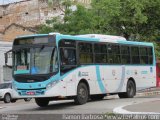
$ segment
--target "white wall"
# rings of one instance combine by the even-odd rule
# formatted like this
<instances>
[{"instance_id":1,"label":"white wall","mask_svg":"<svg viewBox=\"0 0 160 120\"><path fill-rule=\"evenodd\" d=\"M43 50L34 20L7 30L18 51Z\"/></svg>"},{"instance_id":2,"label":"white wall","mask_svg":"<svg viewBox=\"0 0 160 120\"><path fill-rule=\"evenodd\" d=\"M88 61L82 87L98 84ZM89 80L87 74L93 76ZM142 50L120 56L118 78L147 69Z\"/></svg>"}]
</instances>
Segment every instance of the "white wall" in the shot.
<instances>
[{"instance_id":1,"label":"white wall","mask_svg":"<svg viewBox=\"0 0 160 120\"><path fill-rule=\"evenodd\" d=\"M4 82L4 76L3 78L4 72L3 67L5 64L5 60L4 53L10 50L11 48L12 50L12 42L0 42L0 83ZM6 75L9 77L8 75L11 75L9 74ZM7 71L6 70L6 72L7 72Z\"/></svg>"}]
</instances>

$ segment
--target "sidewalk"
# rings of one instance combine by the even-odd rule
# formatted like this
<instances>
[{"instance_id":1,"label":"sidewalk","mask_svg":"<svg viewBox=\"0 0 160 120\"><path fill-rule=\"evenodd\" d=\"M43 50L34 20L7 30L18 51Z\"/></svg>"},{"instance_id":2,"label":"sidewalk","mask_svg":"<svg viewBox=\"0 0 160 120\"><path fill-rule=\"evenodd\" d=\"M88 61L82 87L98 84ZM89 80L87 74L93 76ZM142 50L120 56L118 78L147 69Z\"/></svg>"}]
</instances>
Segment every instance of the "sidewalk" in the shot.
<instances>
[{"instance_id":1,"label":"sidewalk","mask_svg":"<svg viewBox=\"0 0 160 120\"><path fill-rule=\"evenodd\" d=\"M150 113L159 113L160 115L160 109L159 104L160 106L160 100L156 100L158 101L153 101L136 104L132 105L130 105L122 108L124 109L131 112L136 112L137 114L137 112L141 113L145 112Z\"/></svg>"},{"instance_id":2,"label":"sidewalk","mask_svg":"<svg viewBox=\"0 0 160 120\"><path fill-rule=\"evenodd\" d=\"M159 100L155 100L147 102L146 102L135 104L130 105L123 107L122 106L122 110L127 113L134 114L160 114L160 99ZM160 91L160 87L158 88L152 88L139 91L137 93L135 97L152 97L157 96L155 97L160 98Z\"/></svg>"},{"instance_id":3,"label":"sidewalk","mask_svg":"<svg viewBox=\"0 0 160 120\"><path fill-rule=\"evenodd\" d=\"M156 88L151 88L138 91L137 90L136 97L143 96L157 95L160 95L160 87Z\"/></svg>"}]
</instances>

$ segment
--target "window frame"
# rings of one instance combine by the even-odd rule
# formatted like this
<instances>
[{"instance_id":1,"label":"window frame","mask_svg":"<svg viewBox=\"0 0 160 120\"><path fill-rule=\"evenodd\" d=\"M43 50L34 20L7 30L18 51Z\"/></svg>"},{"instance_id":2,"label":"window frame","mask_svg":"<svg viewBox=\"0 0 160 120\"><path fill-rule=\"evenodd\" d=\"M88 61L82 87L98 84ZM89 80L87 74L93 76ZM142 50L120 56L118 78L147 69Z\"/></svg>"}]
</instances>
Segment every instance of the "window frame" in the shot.
<instances>
[{"instance_id":1,"label":"window frame","mask_svg":"<svg viewBox=\"0 0 160 120\"><path fill-rule=\"evenodd\" d=\"M153 65L153 60L154 62L153 57L154 57L153 52L153 47L151 46L140 45L126 44L120 43L119 45L119 43L103 42L88 41L78 40L77 42L76 40L76 45L75 49L76 49L77 66L82 65L94 65L92 64L97 65ZM92 60L92 62L88 63L80 63L80 53L83 53L83 52L80 52L79 44L81 43L86 44L91 44L92 52L88 53L89 52L85 52L84 53L91 54ZM116 63L117 62L110 63L108 62L109 54L113 54L108 52L108 46L109 45L118 45L119 47L119 52L120 50L119 54L115 53L117 54L113 53L114 57L115 56L119 55L120 57L120 62ZM147 48L147 52L148 58L148 64L142 64L141 61L141 56L142 56L140 52L140 48L144 48L142 47ZM131 54L132 50L132 47L137 47L138 49L138 55L136 55L138 58L139 63L133 63L132 55L133 56L135 56ZM106 60L107 58L106 62L96 62L96 55L105 55L106 53ZM105 52L104 52L100 50L100 52L95 51L95 47L96 43L98 45L104 45L107 47L105 48L107 51ZM129 54L123 54L121 48L124 46L128 47L129 52L127 53ZM122 56L125 55L129 57L125 57L129 59L129 62L128 63L124 63L123 64L122 59L123 61ZM152 49L152 54L150 55L148 55L149 54L148 51L149 48ZM149 63L149 59L151 59L152 57L152 63ZM151 58L148 57L150 56ZM70 46L69 48L71 48Z\"/></svg>"},{"instance_id":2,"label":"window frame","mask_svg":"<svg viewBox=\"0 0 160 120\"><path fill-rule=\"evenodd\" d=\"M94 58L94 54L93 50L94 52L93 46L94 42L82 41L78 41L77 44L77 49L78 63L80 65L90 65L95 63L94 60L95 62ZM88 63L80 63L80 53L84 53L91 54L92 60L92 62ZM80 51L79 47L80 48L79 44L82 43L91 44L92 53L91 51L90 53L84 52L80 52Z\"/></svg>"}]
</instances>

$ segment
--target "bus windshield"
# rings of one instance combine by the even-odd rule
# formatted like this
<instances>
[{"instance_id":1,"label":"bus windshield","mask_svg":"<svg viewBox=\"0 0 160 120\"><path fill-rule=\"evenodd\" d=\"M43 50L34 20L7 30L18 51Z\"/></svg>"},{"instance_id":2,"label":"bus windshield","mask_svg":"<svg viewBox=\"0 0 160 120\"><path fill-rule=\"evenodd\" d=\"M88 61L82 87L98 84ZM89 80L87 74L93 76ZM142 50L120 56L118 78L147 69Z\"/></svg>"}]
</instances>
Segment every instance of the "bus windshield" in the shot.
<instances>
[{"instance_id":1,"label":"bus windshield","mask_svg":"<svg viewBox=\"0 0 160 120\"><path fill-rule=\"evenodd\" d=\"M43 45L39 47L29 48L25 48L19 49L14 52L15 59L15 63L14 74L46 74L54 72L58 71L57 70L58 65L57 60L57 55L56 48L52 46L45 46Z\"/></svg>"},{"instance_id":2,"label":"bus windshield","mask_svg":"<svg viewBox=\"0 0 160 120\"><path fill-rule=\"evenodd\" d=\"M52 54L53 54L55 49L53 48L55 47L46 47L42 46L41 48L35 48L33 54L33 64L31 68L31 73L34 74L45 74L50 72L50 67L52 59Z\"/></svg>"}]
</instances>

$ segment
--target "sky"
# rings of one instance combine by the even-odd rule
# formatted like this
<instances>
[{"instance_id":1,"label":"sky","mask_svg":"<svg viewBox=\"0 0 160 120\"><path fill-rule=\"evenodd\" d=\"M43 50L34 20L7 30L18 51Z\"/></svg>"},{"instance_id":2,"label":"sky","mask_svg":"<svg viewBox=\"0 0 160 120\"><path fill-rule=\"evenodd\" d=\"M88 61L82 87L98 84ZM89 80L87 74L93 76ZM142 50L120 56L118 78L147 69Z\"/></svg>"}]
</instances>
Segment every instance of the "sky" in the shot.
<instances>
[{"instance_id":1,"label":"sky","mask_svg":"<svg viewBox=\"0 0 160 120\"><path fill-rule=\"evenodd\" d=\"M11 3L21 1L23 0L0 0L0 5L5 4Z\"/></svg>"}]
</instances>

